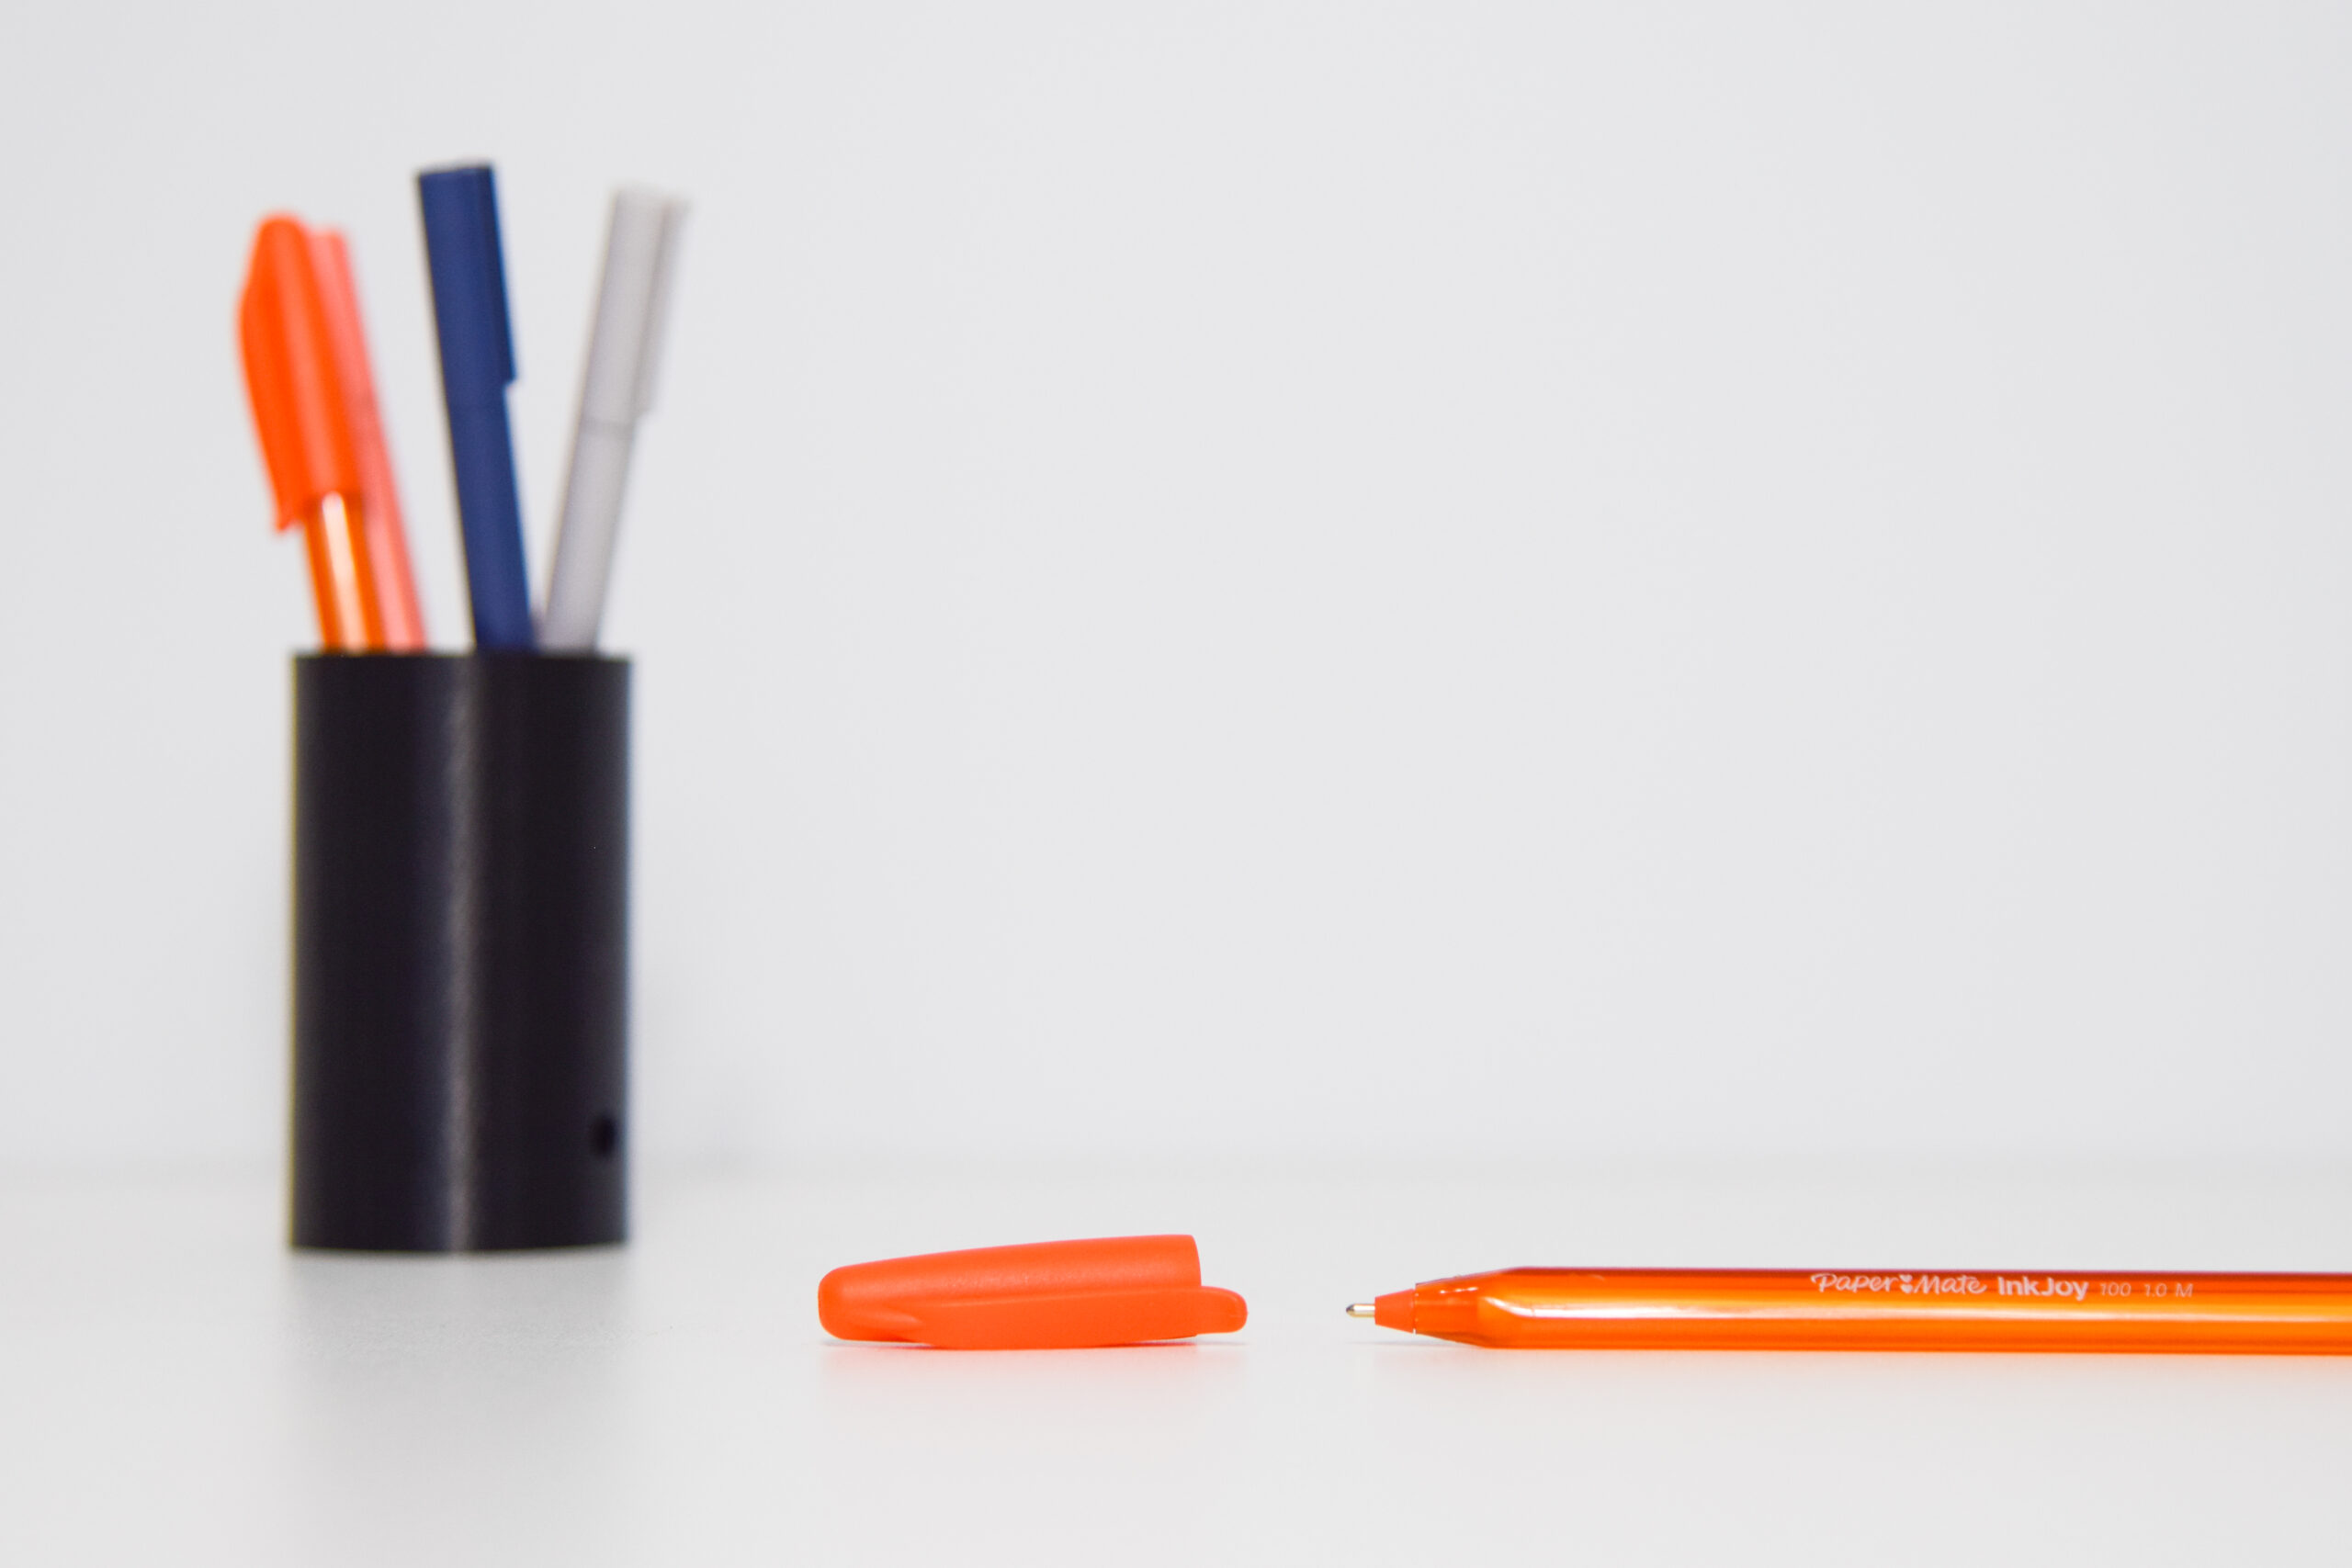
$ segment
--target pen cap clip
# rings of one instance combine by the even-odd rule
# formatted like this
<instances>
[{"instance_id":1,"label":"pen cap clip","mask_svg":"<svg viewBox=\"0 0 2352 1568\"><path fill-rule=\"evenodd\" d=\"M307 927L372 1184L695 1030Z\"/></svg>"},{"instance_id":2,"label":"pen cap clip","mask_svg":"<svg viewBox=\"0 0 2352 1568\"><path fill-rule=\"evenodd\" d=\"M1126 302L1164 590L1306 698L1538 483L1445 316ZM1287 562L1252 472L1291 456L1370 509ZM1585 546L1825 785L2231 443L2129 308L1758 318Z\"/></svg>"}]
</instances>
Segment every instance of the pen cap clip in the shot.
<instances>
[{"instance_id":1,"label":"pen cap clip","mask_svg":"<svg viewBox=\"0 0 2352 1568\"><path fill-rule=\"evenodd\" d=\"M312 237L298 220L279 214L265 220L257 232L240 309L240 331L249 396L275 494L279 528L300 522L325 494L355 495L359 488L356 456L334 348L334 334L315 265Z\"/></svg>"},{"instance_id":2,"label":"pen cap clip","mask_svg":"<svg viewBox=\"0 0 2352 1568\"><path fill-rule=\"evenodd\" d=\"M427 171L417 175L446 392L451 401L478 403L499 400L516 376L493 171L481 164Z\"/></svg>"},{"instance_id":3,"label":"pen cap clip","mask_svg":"<svg viewBox=\"0 0 2352 1568\"><path fill-rule=\"evenodd\" d=\"M650 411L667 316L676 243L686 208L684 201L650 189L622 188L613 197L590 356L582 385L582 418L602 423L625 426Z\"/></svg>"},{"instance_id":4,"label":"pen cap clip","mask_svg":"<svg viewBox=\"0 0 2352 1568\"><path fill-rule=\"evenodd\" d=\"M1188 1235L1100 1238L973 1249L890 1259L833 1269L819 1285L819 1312L824 1328L842 1338L911 1342L952 1348L1052 1348L1131 1344L1238 1330L1246 1323L1247 1306L1238 1293L1202 1285L1197 1249Z\"/></svg>"}]
</instances>

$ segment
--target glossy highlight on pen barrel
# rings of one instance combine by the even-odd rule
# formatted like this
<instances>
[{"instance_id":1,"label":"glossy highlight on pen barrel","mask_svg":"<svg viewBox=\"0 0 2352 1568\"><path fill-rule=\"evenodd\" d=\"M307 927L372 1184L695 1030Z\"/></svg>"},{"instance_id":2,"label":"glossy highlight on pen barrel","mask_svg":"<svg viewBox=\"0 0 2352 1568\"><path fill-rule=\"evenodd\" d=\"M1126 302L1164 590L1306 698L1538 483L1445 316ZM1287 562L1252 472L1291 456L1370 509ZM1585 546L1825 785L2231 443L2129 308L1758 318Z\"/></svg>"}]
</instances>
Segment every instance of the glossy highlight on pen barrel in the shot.
<instances>
[{"instance_id":1,"label":"glossy highlight on pen barrel","mask_svg":"<svg viewBox=\"0 0 2352 1568\"><path fill-rule=\"evenodd\" d=\"M1437 1280L1379 1297L1370 1314L1383 1327L1491 1348L1619 1349L1868 1349L2251 1354L2352 1354L2352 1274L2114 1273L2053 1270L1740 1270L1522 1269Z\"/></svg>"},{"instance_id":2,"label":"glossy highlight on pen barrel","mask_svg":"<svg viewBox=\"0 0 2352 1568\"><path fill-rule=\"evenodd\" d=\"M371 573L367 570L368 553L360 509L332 492L322 498L305 527L315 595L321 607L322 646L334 650L356 651L383 647L382 621Z\"/></svg>"}]
</instances>

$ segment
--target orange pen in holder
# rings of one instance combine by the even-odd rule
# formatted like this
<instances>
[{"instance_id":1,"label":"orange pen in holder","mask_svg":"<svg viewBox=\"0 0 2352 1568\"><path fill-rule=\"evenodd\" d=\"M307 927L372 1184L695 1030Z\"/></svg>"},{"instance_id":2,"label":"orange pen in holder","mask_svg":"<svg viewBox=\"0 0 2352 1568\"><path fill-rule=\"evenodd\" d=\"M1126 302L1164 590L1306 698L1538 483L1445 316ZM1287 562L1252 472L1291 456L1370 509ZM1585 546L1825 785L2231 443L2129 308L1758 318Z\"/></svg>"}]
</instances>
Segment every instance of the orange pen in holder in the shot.
<instances>
[{"instance_id":1,"label":"orange pen in holder","mask_svg":"<svg viewBox=\"0 0 2352 1568\"><path fill-rule=\"evenodd\" d=\"M422 650L426 645L423 617L413 580L396 485L382 429L348 249L341 233L327 230L312 236L312 258L325 308L332 351L337 366L362 498L364 536L383 626L385 647L394 650Z\"/></svg>"},{"instance_id":2,"label":"orange pen in holder","mask_svg":"<svg viewBox=\"0 0 2352 1568\"><path fill-rule=\"evenodd\" d=\"M278 526L304 526L322 646L330 650L381 649L387 646L375 569L368 541L360 467L344 374L335 354L336 325L320 272L314 241L298 221L282 216L266 220L258 231L239 311L247 387L275 494Z\"/></svg>"},{"instance_id":3,"label":"orange pen in holder","mask_svg":"<svg viewBox=\"0 0 2352 1568\"><path fill-rule=\"evenodd\" d=\"M2352 1354L2352 1274L2116 1273L2037 1270L1879 1271L1523 1269L1441 1280L1349 1307L1349 1314L1404 1331L1493 1348L1613 1349L1759 1349Z\"/></svg>"}]
</instances>

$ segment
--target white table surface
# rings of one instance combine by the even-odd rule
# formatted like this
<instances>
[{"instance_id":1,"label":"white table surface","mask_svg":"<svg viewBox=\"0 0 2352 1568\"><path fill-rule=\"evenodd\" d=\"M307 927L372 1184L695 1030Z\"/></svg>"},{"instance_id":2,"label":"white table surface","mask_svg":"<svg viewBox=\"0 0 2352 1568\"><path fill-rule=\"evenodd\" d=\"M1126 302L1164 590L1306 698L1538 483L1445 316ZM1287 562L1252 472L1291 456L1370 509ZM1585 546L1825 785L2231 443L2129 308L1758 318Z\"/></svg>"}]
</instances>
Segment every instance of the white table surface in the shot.
<instances>
[{"instance_id":1,"label":"white table surface","mask_svg":"<svg viewBox=\"0 0 2352 1568\"><path fill-rule=\"evenodd\" d=\"M267 1177L6 1178L0 1189L0 1563L269 1563L1716 1562L2320 1562L2352 1557L2352 1359L1494 1352L1416 1340L1343 1317L1346 1302L1446 1272L1557 1262L2352 1269L2352 1173L2342 1171L1722 1168L1479 1173L1080 1170L647 1177L628 1249L457 1260L292 1255L280 1245L280 1190ZM1172 1229L1199 1235L1207 1280L1249 1297L1247 1330L1194 1345L1102 1351L964 1354L832 1343L815 1323L813 1285L835 1263L957 1246Z\"/></svg>"}]
</instances>

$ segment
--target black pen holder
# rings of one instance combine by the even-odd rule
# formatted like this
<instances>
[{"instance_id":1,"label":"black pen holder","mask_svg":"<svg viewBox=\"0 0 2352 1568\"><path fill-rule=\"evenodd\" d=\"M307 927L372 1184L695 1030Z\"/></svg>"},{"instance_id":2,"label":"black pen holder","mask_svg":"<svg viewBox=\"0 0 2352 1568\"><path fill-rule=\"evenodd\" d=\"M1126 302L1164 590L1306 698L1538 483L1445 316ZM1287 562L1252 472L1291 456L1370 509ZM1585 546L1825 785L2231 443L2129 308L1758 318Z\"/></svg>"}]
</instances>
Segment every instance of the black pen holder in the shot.
<instances>
[{"instance_id":1,"label":"black pen holder","mask_svg":"<svg viewBox=\"0 0 2352 1568\"><path fill-rule=\"evenodd\" d=\"M300 1247L419 1252L463 1252L618 1243L626 1239L629 663L598 656L489 653L463 655L309 655L295 660L292 1243Z\"/></svg>"}]
</instances>

